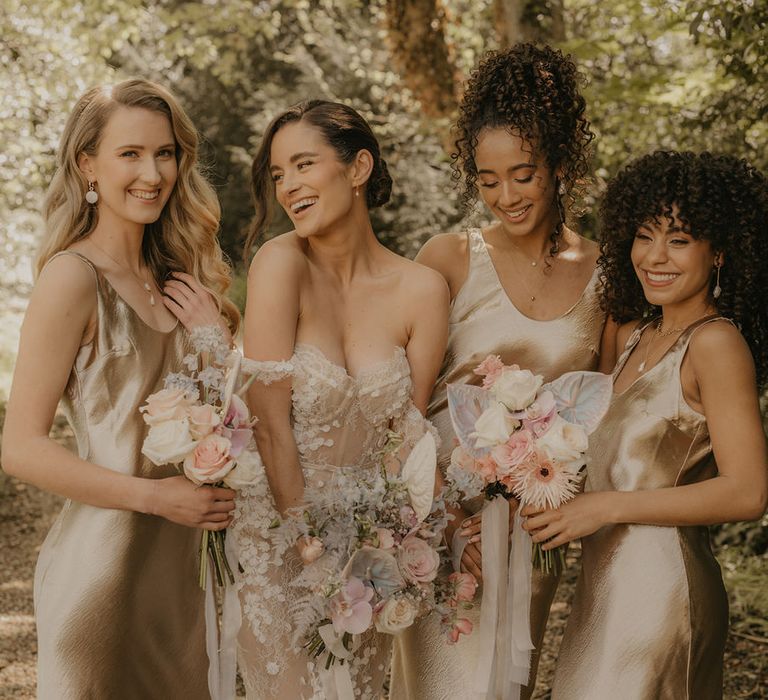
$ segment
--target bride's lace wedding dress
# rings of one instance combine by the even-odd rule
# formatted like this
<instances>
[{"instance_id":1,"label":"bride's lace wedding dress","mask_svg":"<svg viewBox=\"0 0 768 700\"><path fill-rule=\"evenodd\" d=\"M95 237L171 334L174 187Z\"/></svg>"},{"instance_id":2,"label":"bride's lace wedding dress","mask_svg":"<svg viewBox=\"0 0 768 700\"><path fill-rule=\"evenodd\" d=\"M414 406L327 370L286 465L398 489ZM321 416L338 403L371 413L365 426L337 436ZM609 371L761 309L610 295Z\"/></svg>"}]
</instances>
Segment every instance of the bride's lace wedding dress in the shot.
<instances>
[{"instance_id":1,"label":"bride's lace wedding dress","mask_svg":"<svg viewBox=\"0 0 768 700\"><path fill-rule=\"evenodd\" d=\"M367 469L377 467L375 455L382 448L390 429L403 435L406 447L416 442L431 427L412 403L410 368L403 347L395 348L390 358L363 370L353 378L344 368L329 361L315 345L297 344L292 359L284 362L264 362L244 361L243 369L265 384L291 377L292 383L292 409L293 429L307 489L324 489L334 469ZM283 558L272 548L267 530L277 515L262 466L258 482L240 492L230 534L235 537L243 572L239 585L242 614L238 661L249 699L327 700L320 672L325 663L312 661L291 631L292 605L301 595L301 591L289 585L303 566L292 548ZM380 698L388 671L392 641L392 636L367 632L349 667L356 698Z\"/></svg>"}]
</instances>

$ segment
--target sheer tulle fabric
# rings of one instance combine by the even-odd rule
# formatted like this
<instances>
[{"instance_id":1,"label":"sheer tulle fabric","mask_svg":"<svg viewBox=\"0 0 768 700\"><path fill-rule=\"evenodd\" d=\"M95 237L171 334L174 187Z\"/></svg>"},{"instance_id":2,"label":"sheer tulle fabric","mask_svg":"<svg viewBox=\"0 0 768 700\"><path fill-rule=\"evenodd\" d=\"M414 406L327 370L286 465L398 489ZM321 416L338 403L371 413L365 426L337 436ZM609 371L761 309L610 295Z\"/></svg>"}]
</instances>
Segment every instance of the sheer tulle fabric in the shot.
<instances>
[{"instance_id":1,"label":"sheer tulle fabric","mask_svg":"<svg viewBox=\"0 0 768 700\"><path fill-rule=\"evenodd\" d=\"M290 362L244 362L244 371L256 374L256 380L265 384L291 377L293 429L307 489L323 489L335 469L369 469L376 466L375 454L382 448L390 428L404 435L407 445L413 445L430 426L412 403L410 369L404 350L397 346L389 359L374 365L354 377L328 359L313 345L298 344ZM292 607L307 591L289 584L301 570L301 562L293 552L281 558L270 544L268 529L276 514L261 461L257 483L240 493L230 532L236 539L244 572L239 584L243 623L239 637L239 664L249 698L286 698L326 700L320 670L301 647L302 641L292 635ZM388 671L392 642L392 636L370 633L364 636L349 669L357 698L380 698Z\"/></svg>"}]
</instances>

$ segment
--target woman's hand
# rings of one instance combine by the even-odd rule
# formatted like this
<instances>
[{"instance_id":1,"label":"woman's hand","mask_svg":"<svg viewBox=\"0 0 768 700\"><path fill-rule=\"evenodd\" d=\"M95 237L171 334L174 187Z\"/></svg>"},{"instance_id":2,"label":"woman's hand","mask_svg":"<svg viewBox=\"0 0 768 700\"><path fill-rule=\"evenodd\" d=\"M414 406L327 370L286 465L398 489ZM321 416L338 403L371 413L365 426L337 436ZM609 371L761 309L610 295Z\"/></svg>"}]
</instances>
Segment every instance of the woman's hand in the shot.
<instances>
[{"instance_id":1,"label":"woman's hand","mask_svg":"<svg viewBox=\"0 0 768 700\"><path fill-rule=\"evenodd\" d=\"M177 317L187 330L202 326L219 326L225 333L225 342L230 343L231 335L212 294L191 275L183 272L173 272L163 286L163 301L166 307Z\"/></svg>"},{"instance_id":2,"label":"woman's hand","mask_svg":"<svg viewBox=\"0 0 768 700\"><path fill-rule=\"evenodd\" d=\"M482 578L482 541L481 537L482 521L482 511L460 520L460 535L469 539L463 553L461 562L462 570L473 574L480 582ZM518 500L509 499L509 530L510 536L513 528L515 514L519 506Z\"/></svg>"},{"instance_id":3,"label":"woman's hand","mask_svg":"<svg viewBox=\"0 0 768 700\"><path fill-rule=\"evenodd\" d=\"M578 495L572 500L553 510L541 510L529 504L520 512L524 519L522 528L531 533L533 543L543 543L542 550L549 550L589 535L613 521L611 511L613 492L593 492Z\"/></svg>"},{"instance_id":4,"label":"woman's hand","mask_svg":"<svg viewBox=\"0 0 768 700\"><path fill-rule=\"evenodd\" d=\"M235 507L235 493L232 489L209 486L197 486L182 475L153 480L152 498L148 512L184 526L211 530L223 530L232 522L232 513Z\"/></svg>"}]
</instances>

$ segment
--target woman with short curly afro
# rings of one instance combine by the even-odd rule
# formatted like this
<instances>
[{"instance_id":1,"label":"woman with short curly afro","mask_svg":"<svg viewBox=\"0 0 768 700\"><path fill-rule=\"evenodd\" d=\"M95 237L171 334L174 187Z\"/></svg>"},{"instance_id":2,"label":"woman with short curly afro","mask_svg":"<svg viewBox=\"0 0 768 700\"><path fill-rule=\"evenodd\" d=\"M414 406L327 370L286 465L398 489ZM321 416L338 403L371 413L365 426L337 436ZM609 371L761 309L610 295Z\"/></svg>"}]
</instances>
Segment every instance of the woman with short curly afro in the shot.
<instances>
[{"instance_id":1,"label":"woman with short curly afro","mask_svg":"<svg viewBox=\"0 0 768 700\"><path fill-rule=\"evenodd\" d=\"M420 252L416 260L439 271L449 283L452 300L448 349L427 413L441 434L440 467L448 466L455 439L447 405L446 386L450 383L481 383L473 370L488 355L498 355L505 364L517 364L551 380L570 370L596 370L600 362L612 367L611 357L600 357L606 316L599 303L596 244L580 236L566 224L566 214L573 209L588 171L590 144L593 138L580 89L581 78L572 59L549 47L521 44L486 54L467 82L459 109L454 158L456 179L461 181L464 204L472 206L479 195L493 219L483 228L434 236ZM472 679L485 652L481 651L478 609L466 612L476 631L453 648L446 647L437 624L426 620L400 635L393 670L393 697L426 700L448 697L476 697L476 683L486 683L488 696L502 696L496 681L511 661L505 658L495 665L499 672ZM529 698L534 690L538 656L559 575L535 572L531 582L530 632L535 651L514 671L523 698ZM450 541L464 571L482 577L481 522L477 503L454 514Z\"/></svg>"},{"instance_id":2,"label":"woman with short curly afro","mask_svg":"<svg viewBox=\"0 0 768 700\"><path fill-rule=\"evenodd\" d=\"M526 527L547 549L582 538L582 572L558 661L553 697L565 700L601 700L606 698L716 700L722 698L723 655L728 625L727 599L719 567L709 547L707 525L760 518L768 505L768 462L757 394L766 385L768 315L762 293L768 283L768 181L744 160L705 153L657 152L633 162L610 183L603 203L601 245L605 308L619 323L613 397L608 413L590 439L590 457L585 492L557 510L538 513L525 508Z\"/></svg>"}]
</instances>

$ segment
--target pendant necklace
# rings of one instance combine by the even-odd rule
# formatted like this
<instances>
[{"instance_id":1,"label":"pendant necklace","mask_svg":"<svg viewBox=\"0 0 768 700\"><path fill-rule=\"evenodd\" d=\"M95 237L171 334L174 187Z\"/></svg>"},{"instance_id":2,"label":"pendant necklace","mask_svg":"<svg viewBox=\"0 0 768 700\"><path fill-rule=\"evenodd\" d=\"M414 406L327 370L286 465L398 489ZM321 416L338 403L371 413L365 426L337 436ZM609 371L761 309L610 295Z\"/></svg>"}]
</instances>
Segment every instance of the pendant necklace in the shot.
<instances>
[{"instance_id":1,"label":"pendant necklace","mask_svg":"<svg viewBox=\"0 0 768 700\"><path fill-rule=\"evenodd\" d=\"M522 284L532 303L536 301L537 296L540 292L543 285L547 278L543 278L535 293L532 293L531 289L518 268L517 261L513 259L513 263L518 274L518 278ZM537 260L533 259L512 242L510 241L513 247L531 261L531 267L537 267L539 262L542 258ZM553 257L553 265L557 258ZM545 275L545 271L542 270L542 275Z\"/></svg>"},{"instance_id":2,"label":"pendant necklace","mask_svg":"<svg viewBox=\"0 0 768 700\"><path fill-rule=\"evenodd\" d=\"M98 244L93 240L91 238L91 243L117 265L122 269L130 273L132 277L138 281L149 296L149 302L152 307L155 307L156 302L153 288L150 285L148 280L143 279L125 264L121 263L117 260Z\"/></svg>"},{"instance_id":3,"label":"pendant necklace","mask_svg":"<svg viewBox=\"0 0 768 700\"><path fill-rule=\"evenodd\" d=\"M665 330L662 330L663 319L660 318L656 323L652 337L649 339L644 358L639 365L637 369L638 373L644 373L648 359L650 355L650 349L656 337L667 337L675 333L682 333L686 328L673 328Z\"/></svg>"}]
</instances>

